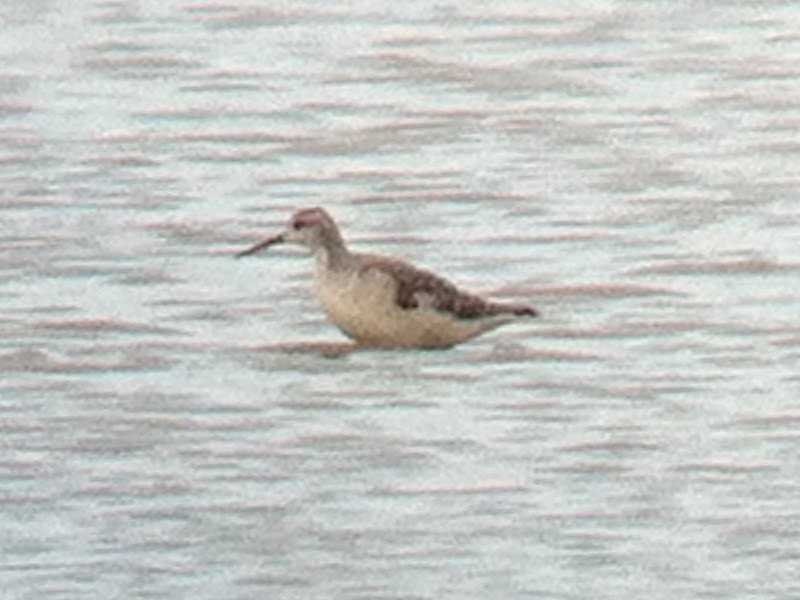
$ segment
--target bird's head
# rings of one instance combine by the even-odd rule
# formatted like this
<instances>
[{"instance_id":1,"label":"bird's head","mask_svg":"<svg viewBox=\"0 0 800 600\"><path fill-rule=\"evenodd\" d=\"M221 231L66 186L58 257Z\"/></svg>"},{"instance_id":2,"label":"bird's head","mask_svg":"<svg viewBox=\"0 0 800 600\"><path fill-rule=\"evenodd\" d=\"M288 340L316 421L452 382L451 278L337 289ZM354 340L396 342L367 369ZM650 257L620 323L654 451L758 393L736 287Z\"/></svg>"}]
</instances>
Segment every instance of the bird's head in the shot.
<instances>
[{"instance_id":1,"label":"bird's head","mask_svg":"<svg viewBox=\"0 0 800 600\"><path fill-rule=\"evenodd\" d=\"M259 243L237 254L238 257L251 255L278 243L295 243L303 245L309 248L314 252L320 248L333 244L342 244L338 228L332 218L323 208L315 207L297 211L292 217L286 230Z\"/></svg>"}]
</instances>

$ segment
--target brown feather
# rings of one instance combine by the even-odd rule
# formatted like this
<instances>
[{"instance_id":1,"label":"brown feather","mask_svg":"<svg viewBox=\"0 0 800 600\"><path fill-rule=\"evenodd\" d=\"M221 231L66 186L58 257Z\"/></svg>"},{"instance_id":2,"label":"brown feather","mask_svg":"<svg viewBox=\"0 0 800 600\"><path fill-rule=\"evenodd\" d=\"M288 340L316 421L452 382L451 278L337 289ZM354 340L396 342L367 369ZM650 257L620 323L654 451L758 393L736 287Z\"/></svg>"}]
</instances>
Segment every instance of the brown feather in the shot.
<instances>
[{"instance_id":1,"label":"brown feather","mask_svg":"<svg viewBox=\"0 0 800 600\"><path fill-rule=\"evenodd\" d=\"M536 315L535 311L526 306L516 305L505 305L488 301L476 295L459 290L455 285L443 278L429 271L417 268L403 261L378 255L359 255L361 272L371 269L376 269L391 276L396 283L396 304L403 309L418 309L424 296L425 304L438 311L447 312L458 318L465 319L484 317L507 313L518 315Z\"/></svg>"}]
</instances>

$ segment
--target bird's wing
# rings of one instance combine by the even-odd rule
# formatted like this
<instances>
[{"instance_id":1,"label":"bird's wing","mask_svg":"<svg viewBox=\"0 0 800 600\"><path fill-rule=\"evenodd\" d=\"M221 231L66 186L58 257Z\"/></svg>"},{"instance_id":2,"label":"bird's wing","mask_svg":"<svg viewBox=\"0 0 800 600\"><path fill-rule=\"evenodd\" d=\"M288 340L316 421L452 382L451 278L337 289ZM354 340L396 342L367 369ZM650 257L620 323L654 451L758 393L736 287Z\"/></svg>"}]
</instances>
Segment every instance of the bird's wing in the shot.
<instances>
[{"instance_id":1,"label":"bird's wing","mask_svg":"<svg viewBox=\"0 0 800 600\"><path fill-rule=\"evenodd\" d=\"M484 317L508 312L504 306L487 301L475 295L459 290L455 285L443 278L429 271L415 267L404 261L378 255L360 255L360 270L364 272L374 269L389 275L396 284L396 293L395 302L402 309L428 308L448 313L458 318L466 319Z\"/></svg>"}]
</instances>

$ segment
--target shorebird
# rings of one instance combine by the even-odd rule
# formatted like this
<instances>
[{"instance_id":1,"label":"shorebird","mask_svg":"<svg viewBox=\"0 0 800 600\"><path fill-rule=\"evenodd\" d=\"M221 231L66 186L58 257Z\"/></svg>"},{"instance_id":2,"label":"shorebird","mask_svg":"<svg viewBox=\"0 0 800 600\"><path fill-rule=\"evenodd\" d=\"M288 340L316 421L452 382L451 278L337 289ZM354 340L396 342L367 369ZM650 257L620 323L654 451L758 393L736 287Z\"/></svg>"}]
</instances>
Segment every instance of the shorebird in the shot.
<instances>
[{"instance_id":1,"label":"shorebird","mask_svg":"<svg viewBox=\"0 0 800 600\"><path fill-rule=\"evenodd\" d=\"M447 348L520 318L537 317L538 311L526 305L494 302L460 290L449 281L429 271L418 268L402 260L386 256L351 252L345 243L337 225L324 209L315 207L298 211L293 216L286 231L260 242L236 255L240 257L251 255L278 243L298 243L310 249L315 259L316 292L322 307L339 329L359 345L388 348Z\"/></svg>"}]
</instances>

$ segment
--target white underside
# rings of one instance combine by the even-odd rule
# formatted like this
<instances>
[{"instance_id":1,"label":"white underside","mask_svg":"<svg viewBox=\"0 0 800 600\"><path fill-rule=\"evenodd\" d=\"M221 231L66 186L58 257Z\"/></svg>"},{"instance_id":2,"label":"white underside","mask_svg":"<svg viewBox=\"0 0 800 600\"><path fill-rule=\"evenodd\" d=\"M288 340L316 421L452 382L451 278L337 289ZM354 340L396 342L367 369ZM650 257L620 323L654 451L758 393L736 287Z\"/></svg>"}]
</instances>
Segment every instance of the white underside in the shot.
<instances>
[{"instance_id":1,"label":"white underside","mask_svg":"<svg viewBox=\"0 0 800 600\"><path fill-rule=\"evenodd\" d=\"M460 319L450 314L429 308L403 309L395 304L396 290L394 282L390 275L376 269L335 271L327 269L325 251L318 251L316 258L316 283L318 298L324 310L341 330L360 344L384 347L449 347L513 320L514 316L504 315L482 318Z\"/></svg>"}]
</instances>

